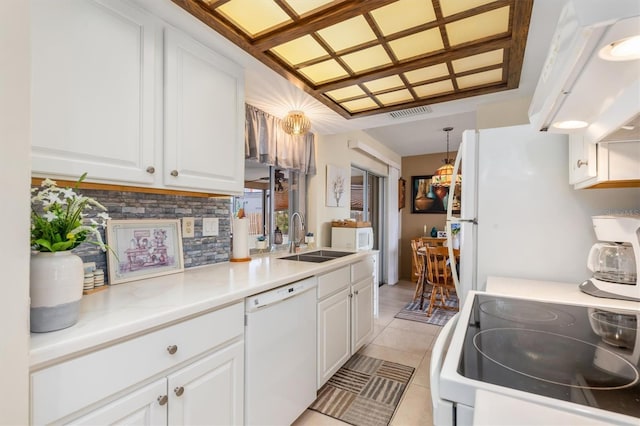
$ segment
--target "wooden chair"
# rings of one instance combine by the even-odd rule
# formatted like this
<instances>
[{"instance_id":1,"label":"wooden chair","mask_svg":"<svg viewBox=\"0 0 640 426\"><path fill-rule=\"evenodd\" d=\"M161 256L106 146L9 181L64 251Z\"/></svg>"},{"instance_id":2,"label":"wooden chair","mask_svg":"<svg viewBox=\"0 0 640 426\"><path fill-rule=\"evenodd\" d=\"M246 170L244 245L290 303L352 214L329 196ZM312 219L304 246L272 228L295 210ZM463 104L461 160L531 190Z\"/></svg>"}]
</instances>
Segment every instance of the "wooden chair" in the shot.
<instances>
[{"instance_id":1,"label":"wooden chair","mask_svg":"<svg viewBox=\"0 0 640 426\"><path fill-rule=\"evenodd\" d=\"M425 256L419 254L419 249L424 247L419 239L414 239L416 240L411 240L411 244L413 260L415 266L414 271L414 276L416 279L416 288L414 294L413 301L420 297L420 309L422 309L424 299L425 267Z\"/></svg>"},{"instance_id":2,"label":"wooden chair","mask_svg":"<svg viewBox=\"0 0 640 426\"><path fill-rule=\"evenodd\" d=\"M433 286L429 302L429 306L426 315L430 317L434 308L439 308L451 310L457 310L457 308L446 306L446 298L449 297L450 292L455 292L455 287L448 262L449 253L447 247L434 247L426 246L426 274L427 282ZM454 255L458 256L458 250L454 250Z\"/></svg>"}]
</instances>

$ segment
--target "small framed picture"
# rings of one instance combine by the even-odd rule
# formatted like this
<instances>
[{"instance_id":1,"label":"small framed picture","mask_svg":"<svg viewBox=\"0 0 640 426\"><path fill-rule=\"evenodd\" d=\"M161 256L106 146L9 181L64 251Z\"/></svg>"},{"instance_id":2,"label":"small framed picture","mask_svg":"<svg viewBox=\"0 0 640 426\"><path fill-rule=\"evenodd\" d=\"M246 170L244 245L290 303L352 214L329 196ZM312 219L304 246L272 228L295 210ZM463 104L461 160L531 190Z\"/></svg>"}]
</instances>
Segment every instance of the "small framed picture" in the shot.
<instances>
[{"instance_id":1,"label":"small framed picture","mask_svg":"<svg viewBox=\"0 0 640 426\"><path fill-rule=\"evenodd\" d=\"M110 247L107 258L109 277L109 284L117 284L125 282L180 272L184 271L184 264L180 222L179 219L148 219L143 220L108 220L106 234L107 243Z\"/></svg>"}]
</instances>

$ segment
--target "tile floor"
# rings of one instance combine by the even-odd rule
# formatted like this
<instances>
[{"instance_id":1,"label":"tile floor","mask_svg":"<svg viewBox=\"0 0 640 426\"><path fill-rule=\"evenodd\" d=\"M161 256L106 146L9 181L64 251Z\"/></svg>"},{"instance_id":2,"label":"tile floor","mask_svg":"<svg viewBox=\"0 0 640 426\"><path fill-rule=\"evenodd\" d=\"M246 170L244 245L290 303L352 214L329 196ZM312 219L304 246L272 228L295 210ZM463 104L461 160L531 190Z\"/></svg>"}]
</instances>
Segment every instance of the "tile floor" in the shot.
<instances>
[{"instance_id":1,"label":"tile floor","mask_svg":"<svg viewBox=\"0 0 640 426\"><path fill-rule=\"evenodd\" d=\"M379 315L374 324L374 332L369 344L361 349L360 353L381 359L414 367L416 370L390 423L391 426L432 426L432 414L429 375L429 367L432 344L442 327L394 318L395 314L401 310L413 297L415 284L408 281L401 281L393 286L383 285L379 290ZM294 426L319 426L346 425L346 423L307 409L294 423Z\"/></svg>"}]
</instances>

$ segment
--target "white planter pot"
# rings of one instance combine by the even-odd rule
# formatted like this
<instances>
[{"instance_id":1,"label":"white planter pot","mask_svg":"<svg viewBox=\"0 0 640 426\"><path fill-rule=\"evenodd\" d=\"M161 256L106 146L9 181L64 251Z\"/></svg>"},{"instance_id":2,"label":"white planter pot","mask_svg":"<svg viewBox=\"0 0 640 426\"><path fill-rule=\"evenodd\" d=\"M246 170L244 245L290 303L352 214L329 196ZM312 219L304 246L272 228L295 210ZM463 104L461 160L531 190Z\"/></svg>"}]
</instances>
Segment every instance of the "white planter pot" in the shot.
<instances>
[{"instance_id":1,"label":"white planter pot","mask_svg":"<svg viewBox=\"0 0 640 426\"><path fill-rule=\"evenodd\" d=\"M54 252L41 252L32 254L30 264L30 297L31 301L30 320L32 332L46 332L58 330L74 325L78 320L83 287L84 274L83 263L80 257L68 251Z\"/></svg>"}]
</instances>

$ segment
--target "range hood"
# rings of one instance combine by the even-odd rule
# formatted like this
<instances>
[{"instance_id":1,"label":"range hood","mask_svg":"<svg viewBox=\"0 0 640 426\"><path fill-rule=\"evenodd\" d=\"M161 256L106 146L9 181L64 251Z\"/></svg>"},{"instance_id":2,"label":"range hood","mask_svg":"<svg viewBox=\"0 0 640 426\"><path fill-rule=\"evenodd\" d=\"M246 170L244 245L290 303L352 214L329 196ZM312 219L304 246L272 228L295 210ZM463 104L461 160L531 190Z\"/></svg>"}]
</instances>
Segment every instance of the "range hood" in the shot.
<instances>
[{"instance_id":1,"label":"range hood","mask_svg":"<svg viewBox=\"0 0 640 426\"><path fill-rule=\"evenodd\" d=\"M616 131L640 112L640 59L621 61L604 60L600 54L602 48L620 40L640 35L640 0L569 0L561 15L529 110L530 121L538 130L559 133L583 132L588 141L598 142ZM579 120L585 123L580 130L559 129L555 124L568 120Z\"/></svg>"}]
</instances>

